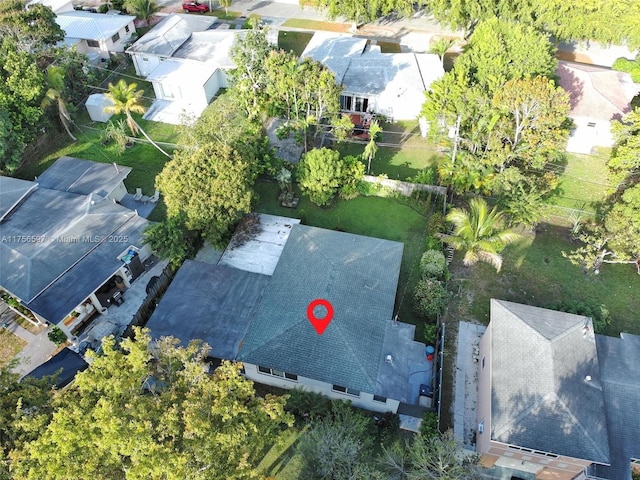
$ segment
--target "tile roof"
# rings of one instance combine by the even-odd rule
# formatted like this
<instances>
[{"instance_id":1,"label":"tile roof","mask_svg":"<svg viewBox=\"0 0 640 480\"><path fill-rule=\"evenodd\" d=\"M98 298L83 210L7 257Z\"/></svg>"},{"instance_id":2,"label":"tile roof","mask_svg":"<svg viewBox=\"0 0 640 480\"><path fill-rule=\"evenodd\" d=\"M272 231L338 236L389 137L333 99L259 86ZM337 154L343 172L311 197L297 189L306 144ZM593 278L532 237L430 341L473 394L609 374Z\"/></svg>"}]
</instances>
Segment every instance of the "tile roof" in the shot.
<instances>
[{"instance_id":1,"label":"tile roof","mask_svg":"<svg viewBox=\"0 0 640 480\"><path fill-rule=\"evenodd\" d=\"M609 69L568 62L559 62L557 73L560 86L569 93L571 106L570 117L586 117L608 121L618 119L631 110L630 103L633 97L640 92L640 86L632 82L630 74Z\"/></svg>"},{"instance_id":2,"label":"tile roof","mask_svg":"<svg viewBox=\"0 0 640 480\"><path fill-rule=\"evenodd\" d=\"M262 302L240 349L238 359L246 362L275 368L318 380L368 392L375 392L386 328L392 318L403 247L401 243L300 225L294 225L277 266L265 291ZM306 317L308 304L319 297L328 300L334 308L334 318L323 334L318 335ZM316 311L321 318L325 312Z\"/></svg>"},{"instance_id":3,"label":"tile roof","mask_svg":"<svg viewBox=\"0 0 640 480\"><path fill-rule=\"evenodd\" d=\"M598 359L591 321L588 317L559 312L505 301L491 299L492 359L491 385L492 391L492 440L538 450L603 463L609 463L608 433L605 418L604 398L600 381Z\"/></svg>"},{"instance_id":4,"label":"tile roof","mask_svg":"<svg viewBox=\"0 0 640 480\"><path fill-rule=\"evenodd\" d=\"M88 12L86 11L71 11L57 14L55 20L65 33L66 37L90 40L105 40L110 38L121 29L135 20L135 16L121 15L114 15Z\"/></svg>"}]
</instances>

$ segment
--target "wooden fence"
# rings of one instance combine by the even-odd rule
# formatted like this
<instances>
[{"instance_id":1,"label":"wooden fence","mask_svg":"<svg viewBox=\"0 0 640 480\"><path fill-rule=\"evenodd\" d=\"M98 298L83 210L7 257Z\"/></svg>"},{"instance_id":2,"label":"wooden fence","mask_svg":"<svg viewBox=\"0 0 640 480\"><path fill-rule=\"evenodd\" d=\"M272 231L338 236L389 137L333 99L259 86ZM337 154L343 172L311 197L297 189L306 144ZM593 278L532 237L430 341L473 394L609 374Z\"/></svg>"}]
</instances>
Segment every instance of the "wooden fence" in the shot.
<instances>
[{"instance_id":1,"label":"wooden fence","mask_svg":"<svg viewBox=\"0 0 640 480\"><path fill-rule=\"evenodd\" d=\"M133 327L144 327L157 306L160 299L169 286L176 272L174 270L170 265L167 265L159 277L157 282L151 288L144 301L134 316L131 322L123 334L123 337L129 338L133 338Z\"/></svg>"}]
</instances>

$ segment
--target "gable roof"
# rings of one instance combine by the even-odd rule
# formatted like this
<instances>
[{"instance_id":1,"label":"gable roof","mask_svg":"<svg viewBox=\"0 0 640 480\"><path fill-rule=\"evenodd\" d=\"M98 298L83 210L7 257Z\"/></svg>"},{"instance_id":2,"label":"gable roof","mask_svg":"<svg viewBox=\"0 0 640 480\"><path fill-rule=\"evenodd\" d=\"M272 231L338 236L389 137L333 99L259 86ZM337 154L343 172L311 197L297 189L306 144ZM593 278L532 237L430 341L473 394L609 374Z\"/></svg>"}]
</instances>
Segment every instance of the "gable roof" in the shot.
<instances>
[{"instance_id":1,"label":"gable roof","mask_svg":"<svg viewBox=\"0 0 640 480\"><path fill-rule=\"evenodd\" d=\"M72 157L62 156L36 179L40 187L54 190L82 195L88 195L92 193L105 197L113 191L128 175L132 169L128 167L111 164L92 162Z\"/></svg>"},{"instance_id":2,"label":"gable roof","mask_svg":"<svg viewBox=\"0 0 640 480\"><path fill-rule=\"evenodd\" d=\"M328 32L315 32L305 49L300 57L302 59L307 57L317 61L328 67L335 74L337 84L342 84L344 75L349 66L351 59L362 55L367 45L367 39Z\"/></svg>"},{"instance_id":3,"label":"gable roof","mask_svg":"<svg viewBox=\"0 0 640 480\"><path fill-rule=\"evenodd\" d=\"M262 302L240 349L238 359L246 362L278 369L325 382L374 393L382 356L386 328L392 317L403 247L401 243L294 224L277 266L265 291ZM306 317L308 304L319 297L328 300L334 308L333 320L322 335L318 335ZM323 313L315 312L320 318Z\"/></svg>"},{"instance_id":4,"label":"gable roof","mask_svg":"<svg viewBox=\"0 0 640 480\"><path fill-rule=\"evenodd\" d=\"M640 364L640 336L622 333L619 338L597 335L596 339L601 379L604 389L605 405L611 455L611 463L609 467L599 465L595 466L595 472L598 477L619 480L631 480L630 462L632 458L640 459L640 389L640 374L638 368Z\"/></svg>"},{"instance_id":5,"label":"gable roof","mask_svg":"<svg viewBox=\"0 0 640 480\"><path fill-rule=\"evenodd\" d=\"M200 32L208 29L217 21L216 17L197 15L172 14L165 17L150 30L127 49L127 53L133 54L138 53L146 53L154 55L170 57L187 41L194 32Z\"/></svg>"},{"instance_id":6,"label":"gable roof","mask_svg":"<svg viewBox=\"0 0 640 480\"><path fill-rule=\"evenodd\" d=\"M556 72L559 78L559 85L569 93L571 109L570 116L575 117L583 117L610 121L614 119L620 119L623 115L631 110L630 103L633 98L640 90L640 86L634 83L628 73L582 64L560 61Z\"/></svg>"},{"instance_id":7,"label":"gable roof","mask_svg":"<svg viewBox=\"0 0 640 480\"><path fill-rule=\"evenodd\" d=\"M121 29L133 22L136 17L125 15L114 15L95 13L84 11L58 13L55 20L58 24L65 32L66 37L90 40L105 40L110 38Z\"/></svg>"},{"instance_id":8,"label":"gable roof","mask_svg":"<svg viewBox=\"0 0 640 480\"><path fill-rule=\"evenodd\" d=\"M173 336L182 340L182 344L187 345L191 339L201 339L211 347L210 356L232 360L236 357L239 346L254 315L268 281L268 276L236 269L231 267L186 260L179 270L147 324L154 337Z\"/></svg>"},{"instance_id":9,"label":"gable roof","mask_svg":"<svg viewBox=\"0 0 640 480\"><path fill-rule=\"evenodd\" d=\"M591 320L587 317L560 312L499 300L491 299L492 357L491 386L492 390L491 411L491 439L501 442L605 464L609 462L609 447L603 395L599 380L599 366Z\"/></svg>"}]
</instances>

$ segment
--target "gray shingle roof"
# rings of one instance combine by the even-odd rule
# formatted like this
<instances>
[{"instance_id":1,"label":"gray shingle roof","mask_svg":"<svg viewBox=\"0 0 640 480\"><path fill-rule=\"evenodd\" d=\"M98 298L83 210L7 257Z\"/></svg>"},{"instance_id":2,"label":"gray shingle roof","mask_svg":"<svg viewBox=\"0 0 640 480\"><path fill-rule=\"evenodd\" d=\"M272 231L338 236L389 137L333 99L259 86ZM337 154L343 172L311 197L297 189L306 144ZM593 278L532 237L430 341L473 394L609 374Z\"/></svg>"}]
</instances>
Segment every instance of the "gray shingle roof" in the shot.
<instances>
[{"instance_id":1,"label":"gray shingle roof","mask_svg":"<svg viewBox=\"0 0 640 480\"><path fill-rule=\"evenodd\" d=\"M9 177L0 176L0 222L2 218L20 203L27 195L30 191L36 188L36 183Z\"/></svg>"},{"instance_id":2,"label":"gray shingle roof","mask_svg":"<svg viewBox=\"0 0 640 480\"><path fill-rule=\"evenodd\" d=\"M154 338L165 336L172 336L181 340L184 346L192 339L201 339L211 346L211 356L226 359L235 359L239 345L254 315L270 276L243 271L230 267L187 260L179 270L147 324Z\"/></svg>"},{"instance_id":3,"label":"gray shingle roof","mask_svg":"<svg viewBox=\"0 0 640 480\"><path fill-rule=\"evenodd\" d=\"M596 476L613 480L631 480L630 462L631 458L640 459L640 336L624 334L617 338L596 335L596 340L601 378L604 390L607 426L610 435L611 467L597 465L595 470Z\"/></svg>"},{"instance_id":4,"label":"gray shingle roof","mask_svg":"<svg viewBox=\"0 0 640 480\"><path fill-rule=\"evenodd\" d=\"M40 187L55 190L83 195L94 193L104 197L113 191L131 172L131 168L114 164L109 164L93 162L76 158L63 156L54 162L37 180Z\"/></svg>"},{"instance_id":5,"label":"gray shingle roof","mask_svg":"<svg viewBox=\"0 0 640 480\"><path fill-rule=\"evenodd\" d=\"M601 463L609 463L609 450L607 426L605 421L604 398L600 384L598 358L590 319L586 317L493 299L491 304L492 354L492 439L502 442ZM590 381L584 380L588 376L592 377Z\"/></svg>"},{"instance_id":6,"label":"gray shingle roof","mask_svg":"<svg viewBox=\"0 0 640 480\"><path fill-rule=\"evenodd\" d=\"M392 316L403 248L401 243L294 224L289 238L254 319L246 335L238 356L239 360L282 370L322 381L369 392L375 391L386 327ZM306 312L308 304L319 297L330 301L335 311L333 320L322 335L318 335L307 319Z\"/></svg>"}]
</instances>

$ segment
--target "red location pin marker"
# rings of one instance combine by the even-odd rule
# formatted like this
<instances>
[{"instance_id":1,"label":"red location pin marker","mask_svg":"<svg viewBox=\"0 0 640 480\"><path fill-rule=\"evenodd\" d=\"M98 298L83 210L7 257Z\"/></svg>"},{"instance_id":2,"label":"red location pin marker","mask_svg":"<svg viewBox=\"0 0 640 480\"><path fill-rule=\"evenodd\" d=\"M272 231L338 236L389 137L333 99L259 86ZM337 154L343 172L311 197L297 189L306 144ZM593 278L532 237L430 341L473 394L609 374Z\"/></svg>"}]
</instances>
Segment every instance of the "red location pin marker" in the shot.
<instances>
[{"instance_id":1,"label":"red location pin marker","mask_svg":"<svg viewBox=\"0 0 640 480\"><path fill-rule=\"evenodd\" d=\"M334 312L333 307L330 302L324 299L315 299L308 305L307 310L307 316L310 322L318 334L321 335L323 334L329 324L332 320ZM318 306L323 306L326 310L326 316L319 318L315 316L314 309Z\"/></svg>"}]
</instances>

